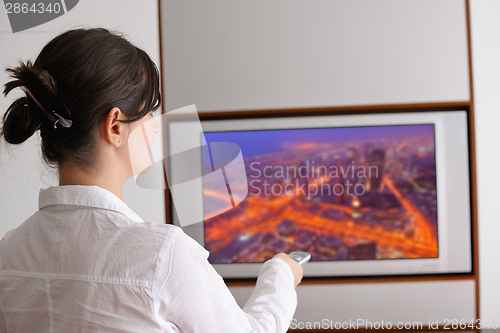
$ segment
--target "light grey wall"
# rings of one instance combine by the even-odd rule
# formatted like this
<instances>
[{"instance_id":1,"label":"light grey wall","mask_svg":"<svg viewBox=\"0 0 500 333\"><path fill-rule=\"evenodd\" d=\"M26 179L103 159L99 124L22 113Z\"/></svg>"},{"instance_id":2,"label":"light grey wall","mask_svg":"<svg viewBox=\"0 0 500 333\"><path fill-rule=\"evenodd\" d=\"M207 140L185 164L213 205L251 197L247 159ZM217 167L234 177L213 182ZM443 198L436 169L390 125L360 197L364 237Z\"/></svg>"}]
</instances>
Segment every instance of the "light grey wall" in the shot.
<instances>
[{"instance_id":1,"label":"light grey wall","mask_svg":"<svg viewBox=\"0 0 500 333\"><path fill-rule=\"evenodd\" d=\"M170 110L195 103L199 111L249 110L354 105L469 101L469 89L465 1L447 0L437 1L357 0L353 1L325 0L306 2L296 0L254 1L213 0L208 2L192 0L164 0L162 8L164 75L166 109ZM364 318L418 321L432 319L444 324L446 319L471 319L475 317L475 285L473 281L430 282L298 286L299 304L295 318L302 321L323 319L342 320ZM245 303L251 288L234 286L231 290L240 304Z\"/></svg>"},{"instance_id":2,"label":"light grey wall","mask_svg":"<svg viewBox=\"0 0 500 333\"><path fill-rule=\"evenodd\" d=\"M44 45L58 34L68 29L81 26L92 27L104 27L121 32L136 45L144 49L159 67L159 43L158 2L154 0L128 2L125 6L123 1L117 0L100 1L96 0L86 0L81 2L68 13L50 22L23 32L12 34L5 10L0 10L0 67L0 82L2 86L9 79L3 69L8 66L15 66L19 60L34 60ZM57 174L48 170L41 162L39 134L18 147L14 148L0 144L0 239L8 231L18 226L38 209L38 189L57 184ZM165 219L164 196L162 191L146 190L139 188L131 178L124 186L124 201L145 220L164 223ZM19 96L19 92L13 92L6 98L0 96L0 117L4 113L12 101Z\"/></svg>"},{"instance_id":3,"label":"light grey wall","mask_svg":"<svg viewBox=\"0 0 500 333\"><path fill-rule=\"evenodd\" d=\"M279 0L275 1L237 1L221 0L205 1L191 0L179 1L165 0L162 11L164 50L164 82L166 94L166 108L170 110L195 103L199 111L287 108L353 105L462 101L469 100L467 44L464 1L448 0L401 1L393 0L368 1L364 0L320 0L312 2Z\"/></svg>"},{"instance_id":4,"label":"light grey wall","mask_svg":"<svg viewBox=\"0 0 500 333\"><path fill-rule=\"evenodd\" d=\"M339 323L364 321L365 325L367 321L374 323L389 322L396 328L399 322L403 325L410 323L422 323L422 326L430 326L429 321L433 323L437 321L444 325L443 320L463 319L468 323L474 319L475 305L475 282L470 280L462 281L432 281L416 283L412 282L348 284L329 284L301 285L297 286L298 306L294 318L298 323L318 322ZM252 287L230 288L242 307L252 292Z\"/></svg>"},{"instance_id":5,"label":"light grey wall","mask_svg":"<svg viewBox=\"0 0 500 333\"><path fill-rule=\"evenodd\" d=\"M487 323L500 327L500 244L499 240L500 232L500 221L498 209L498 204L500 184L500 174L499 170L500 162L500 133L499 129L500 117L500 2L493 0L471 0L470 5L472 47L475 125L478 204L480 299L481 318Z\"/></svg>"}]
</instances>

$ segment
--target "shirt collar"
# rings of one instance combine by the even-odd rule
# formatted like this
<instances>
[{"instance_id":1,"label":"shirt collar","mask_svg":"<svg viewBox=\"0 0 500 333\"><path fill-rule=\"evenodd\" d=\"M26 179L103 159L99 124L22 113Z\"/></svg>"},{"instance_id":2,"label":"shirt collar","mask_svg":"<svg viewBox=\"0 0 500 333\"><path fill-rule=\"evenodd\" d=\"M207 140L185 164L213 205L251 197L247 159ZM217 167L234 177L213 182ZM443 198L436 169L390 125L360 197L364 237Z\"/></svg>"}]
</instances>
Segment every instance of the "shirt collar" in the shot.
<instances>
[{"instance_id":1,"label":"shirt collar","mask_svg":"<svg viewBox=\"0 0 500 333\"><path fill-rule=\"evenodd\" d=\"M68 186L53 186L46 189L41 189L39 195L39 209L54 205L67 205L93 207L110 210L122 213L133 221L140 222L144 221L134 212L119 198L114 194L107 190L97 186L66 185Z\"/></svg>"}]
</instances>

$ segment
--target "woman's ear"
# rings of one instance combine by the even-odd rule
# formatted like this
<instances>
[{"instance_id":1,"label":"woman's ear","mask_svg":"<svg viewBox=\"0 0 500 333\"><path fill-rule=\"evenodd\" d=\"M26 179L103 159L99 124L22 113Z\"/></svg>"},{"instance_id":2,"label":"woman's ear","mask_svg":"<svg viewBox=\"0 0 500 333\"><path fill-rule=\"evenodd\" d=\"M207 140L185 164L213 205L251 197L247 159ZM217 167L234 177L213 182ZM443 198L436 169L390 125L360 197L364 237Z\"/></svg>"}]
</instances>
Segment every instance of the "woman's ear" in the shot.
<instances>
[{"instance_id":1,"label":"woman's ear","mask_svg":"<svg viewBox=\"0 0 500 333\"><path fill-rule=\"evenodd\" d=\"M105 134L107 141L117 148L121 146L124 141L126 128L125 124L117 120L125 120L126 118L119 108L115 107L110 110L110 111L106 120L105 125Z\"/></svg>"}]
</instances>

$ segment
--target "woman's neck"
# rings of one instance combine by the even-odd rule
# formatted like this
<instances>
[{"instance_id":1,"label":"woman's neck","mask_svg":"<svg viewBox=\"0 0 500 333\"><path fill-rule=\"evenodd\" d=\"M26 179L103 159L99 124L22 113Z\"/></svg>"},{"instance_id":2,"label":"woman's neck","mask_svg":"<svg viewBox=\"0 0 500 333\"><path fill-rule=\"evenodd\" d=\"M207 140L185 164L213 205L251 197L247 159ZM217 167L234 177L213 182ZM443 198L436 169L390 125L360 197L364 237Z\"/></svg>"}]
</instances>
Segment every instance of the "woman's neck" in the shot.
<instances>
[{"instance_id":1,"label":"woman's neck","mask_svg":"<svg viewBox=\"0 0 500 333\"><path fill-rule=\"evenodd\" d=\"M59 186L72 185L94 186L98 186L111 192L121 199L123 200L122 193L122 188L125 180L120 177L118 172L111 172L113 171L100 168L96 171L85 171L73 163L67 162L59 167Z\"/></svg>"}]
</instances>

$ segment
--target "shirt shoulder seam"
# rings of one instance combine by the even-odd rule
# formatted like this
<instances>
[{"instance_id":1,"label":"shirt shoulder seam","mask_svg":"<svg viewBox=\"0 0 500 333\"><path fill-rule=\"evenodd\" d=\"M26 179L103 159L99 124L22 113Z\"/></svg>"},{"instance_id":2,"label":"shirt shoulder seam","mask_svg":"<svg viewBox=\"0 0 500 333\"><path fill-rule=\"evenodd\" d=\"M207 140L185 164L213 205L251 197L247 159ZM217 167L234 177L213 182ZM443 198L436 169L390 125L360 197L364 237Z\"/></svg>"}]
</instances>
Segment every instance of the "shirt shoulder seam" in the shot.
<instances>
[{"instance_id":1,"label":"shirt shoulder seam","mask_svg":"<svg viewBox=\"0 0 500 333\"><path fill-rule=\"evenodd\" d=\"M156 281L158 277L158 262L160 258L160 255L164 254L164 248L167 242L168 237L171 236L173 237L171 247L168 255L170 259L168 269L167 275L162 282L160 287L158 289L160 290L153 290L152 296L155 298L159 295L170 275L172 270L172 263L173 253L175 245L180 233L176 228L174 232L168 232L165 236L159 253L155 265L154 276L153 280L152 289L156 286L155 285L154 281ZM155 304L154 300L152 304Z\"/></svg>"}]
</instances>

